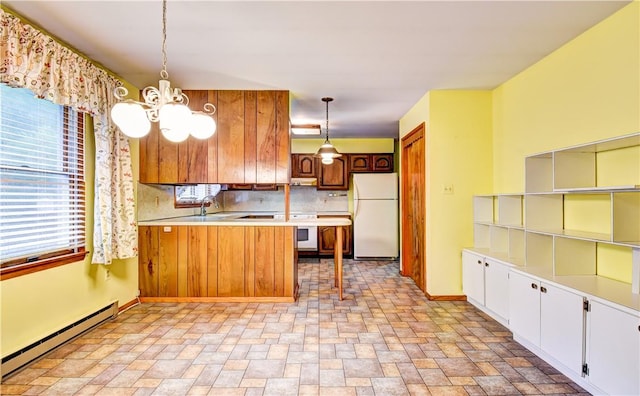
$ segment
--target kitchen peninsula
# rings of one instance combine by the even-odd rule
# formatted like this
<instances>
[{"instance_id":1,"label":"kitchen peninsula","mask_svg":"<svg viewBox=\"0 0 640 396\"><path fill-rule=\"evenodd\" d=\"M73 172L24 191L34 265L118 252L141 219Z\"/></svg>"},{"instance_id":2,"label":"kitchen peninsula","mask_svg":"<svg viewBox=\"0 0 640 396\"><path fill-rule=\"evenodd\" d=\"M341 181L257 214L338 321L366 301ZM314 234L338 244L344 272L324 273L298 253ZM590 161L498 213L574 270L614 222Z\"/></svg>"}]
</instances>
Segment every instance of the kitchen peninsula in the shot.
<instances>
[{"instance_id":1,"label":"kitchen peninsula","mask_svg":"<svg viewBox=\"0 0 640 396\"><path fill-rule=\"evenodd\" d=\"M335 227L336 231L351 224L349 218L327 217L315 219L278 220L249 213L224 212L202 216L186 216L144 221L139 222L140 243L139 248L139 280L141 301L153 302L294 302L298 295L296 232L297 227L310 225ZM342 248L342 232L336 232L334 259L335 278L340 300L342 300Z\"/></svg>"}]
</instances>

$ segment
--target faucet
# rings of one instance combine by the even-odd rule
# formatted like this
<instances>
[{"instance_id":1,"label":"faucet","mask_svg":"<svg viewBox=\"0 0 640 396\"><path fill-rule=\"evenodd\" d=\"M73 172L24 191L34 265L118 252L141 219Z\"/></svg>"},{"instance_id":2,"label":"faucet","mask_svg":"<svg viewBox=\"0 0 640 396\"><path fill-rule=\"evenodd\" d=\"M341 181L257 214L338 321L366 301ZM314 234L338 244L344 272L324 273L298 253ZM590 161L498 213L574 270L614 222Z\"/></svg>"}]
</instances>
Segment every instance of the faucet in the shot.
<instances>
[{"instance_id":1,"label":"faucet","mask_svg":"<svg viewBox=\"0 0 640 396\"><path fill-rule=\"evenodd\" d=\"M205 207L206 202L209 201L213 204L215 208L219 208L219 205L215 195L208 195L203 198L201 202L200 212L200 216L206 216L207 214Z\"/></svg>"}]
</instances>

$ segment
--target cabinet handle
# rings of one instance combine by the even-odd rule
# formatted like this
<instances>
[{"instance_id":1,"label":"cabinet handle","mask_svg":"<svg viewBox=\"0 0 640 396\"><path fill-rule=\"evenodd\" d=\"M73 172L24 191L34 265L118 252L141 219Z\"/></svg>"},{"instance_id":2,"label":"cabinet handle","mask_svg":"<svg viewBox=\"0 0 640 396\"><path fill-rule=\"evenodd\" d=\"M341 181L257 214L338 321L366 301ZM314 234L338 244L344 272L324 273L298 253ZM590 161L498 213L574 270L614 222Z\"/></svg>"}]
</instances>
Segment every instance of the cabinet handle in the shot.
<instances>
[{"instance_id":1,"label":"cabinet handle","mask_svg":"<svg viewBox=\"0 0 640 396\"><path fill-rule=\"evenodd\" d=\"M152 275L153 273L153 265L151 260L149 260L148 265L148 271L149 275Z\"/></svg>"},{"instance_id":2,"label":"cabinet handle","mask_svg":"<svg viewBox=\"0 0 640 396\"><path fill-rule=\"evenodd\" d=\"M477 261L478 264L482 264L482 261L480 260Z\"/></svg>"},{"instance_id":3,"label":"cabinet handle","mask_svg":"<svg viewBox=\"0 0 640 396\"><path fill-rule=\"evenodd\" d=\"M534 283L532 283L531 286L532 289L537 289L538 287L538 285Z\"/></svg>"},{"instance_id":4,"label":"cabinet handle","mask_svg":"<svg viewBox=\"0 0 640 396\"><path fill-rule=\"evenodd\" d=\"M546 293L547 292L547 288L545 287L541 287L540 290L542 293Z\"/></svg>"},{"instance_id":5,"label":"cabinet handle","mask_svg":"<svg viewBox=\"0 0 640 396\"><path fill-rule=\"evenodd\" d=\"M489 263L485 263L485 267L489 267Z\"/></svg>"}]
</instances>

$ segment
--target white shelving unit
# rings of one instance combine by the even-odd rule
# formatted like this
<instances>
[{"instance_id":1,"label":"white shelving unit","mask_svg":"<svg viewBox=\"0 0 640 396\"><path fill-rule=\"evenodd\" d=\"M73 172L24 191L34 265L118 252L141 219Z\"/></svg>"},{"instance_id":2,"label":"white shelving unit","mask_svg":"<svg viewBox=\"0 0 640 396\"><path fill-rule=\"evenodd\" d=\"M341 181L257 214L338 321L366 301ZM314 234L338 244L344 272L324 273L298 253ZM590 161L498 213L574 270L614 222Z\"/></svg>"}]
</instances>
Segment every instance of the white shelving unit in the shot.
<instances>
[{"instance_id":1,"label":"white shelving unit","mask_svg":"<svg viewBox=\"0 0 640 396\"><path fill-rule=\"evenodd\" d=\"M640 310L635 297L619 299L624 293L640 294L640 166L640 132L620 137L537 154L525 158L525 193L474 196L474 247L479 253L505 261L526 270L544 271L550 279L556 280L563 276L605 276L619 283L620 289L612 301ZM613 249L615 254L608 253Z\"/></svg>"},{"instance_id":2,"label":"white shelving unit","mask_svg":"<svg viewBox=\"0 0 640 396\"><path fill-rule=\"evenodd\" d=\"M463 290L476 293L469 301L511 329L515 338L572 379L593 393L624 394L638 394L640 387L637 377L640 356L626 351L635 350L640 343L640 132L620 137L537 154L525 158L525 192L521 194L501 194L474 196L474 247L463 250ZM509 277L496 277L496 286L487 281L491 260L499 260L499 264L508 268ZM490 307L489 291L493 288L502 291L497 294L506 300L508 312L499 306ZM617 333L626 346L613 351L605 339L609 333ZM623 360L629 369L623 372L615 369ZM569 296L563 305L555 296ZM588 307L594 304L594 312L584 311L584 304ZM567 315L571 315L571 326L566 326ZM613 324L608 316L619 318ZM505 282L509 287L505 297Z\"/></svg>"}]
</instances>

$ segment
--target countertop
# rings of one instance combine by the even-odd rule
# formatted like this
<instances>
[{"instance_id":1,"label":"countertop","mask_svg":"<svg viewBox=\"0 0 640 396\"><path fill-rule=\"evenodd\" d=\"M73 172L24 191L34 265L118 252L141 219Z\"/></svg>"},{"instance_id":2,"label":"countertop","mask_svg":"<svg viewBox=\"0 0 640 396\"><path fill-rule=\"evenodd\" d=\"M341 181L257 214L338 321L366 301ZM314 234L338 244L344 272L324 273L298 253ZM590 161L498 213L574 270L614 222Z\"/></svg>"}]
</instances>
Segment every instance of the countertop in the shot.
<instances>
[{"instance_id":1,"label":"countertop","mask_svg":"<svg viewBox=\"0 0 640 396\"><path fill-rule=\"evenodd\" d=\"M138 226L297 226L347 226L351 224L351 219L340 217L323 217L315 219L278 220L271 218L245 218L248 216L269 216L274 214L274 212L223 212L209 214L205 216L194 215L139 221ZM325 216L333 214L337 215L350 214L347 212L319 212L316 214Z\"/></svg>"}]
</instances>

